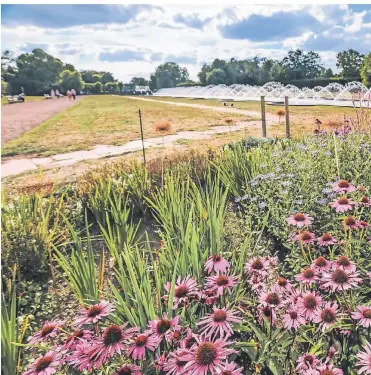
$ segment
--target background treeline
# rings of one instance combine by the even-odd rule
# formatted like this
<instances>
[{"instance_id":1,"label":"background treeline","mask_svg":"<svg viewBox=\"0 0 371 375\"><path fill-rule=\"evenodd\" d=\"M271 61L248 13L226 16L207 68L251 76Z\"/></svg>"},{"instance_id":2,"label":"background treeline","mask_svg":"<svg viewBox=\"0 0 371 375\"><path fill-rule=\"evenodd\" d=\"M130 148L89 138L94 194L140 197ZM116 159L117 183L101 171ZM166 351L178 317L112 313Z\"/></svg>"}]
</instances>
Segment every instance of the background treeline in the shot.
<instances>
[{"instance_id":1,"label":"background treeline","mask_svg":"<svg viewBox=\"0 0 371 375\"><path fill-rule=\"evenodd\" d=\"M2 55L2 92L12 94L20 93L22 86L27 95L40 95L47 92L52 88L58 89L63 93L73 88L77 91L82 91L93 94L108 93L135 93L135 86L149 86L151 90L157 90L161 88L181 86L208 85L227 84L225 85L239 84L262 85L271 81L277 81L287 84L293 84L299 87L325 86L333 81L343 84L350 81L361 81L367 86L371 86L371 53L364 55L353 49L337 53L337 67L340 73L334 74L332 70L324 68L319 54L313 51L305 52L301 50L289 51L287 55L281 60L254 57L250 59L238 60L234 58L227 60L216 59L210 64L204 64L198 74L198 82L190 80L188 70L174 62L167 62L158 66L148 80L142 77L135 77L129 82L124 84L113 77L112 73L92 70L77 71L73 65L63 62L40 49L36 49L29 53L23 53L17 57L10 51L5 51Z\"/></svg>"}]
</instances>

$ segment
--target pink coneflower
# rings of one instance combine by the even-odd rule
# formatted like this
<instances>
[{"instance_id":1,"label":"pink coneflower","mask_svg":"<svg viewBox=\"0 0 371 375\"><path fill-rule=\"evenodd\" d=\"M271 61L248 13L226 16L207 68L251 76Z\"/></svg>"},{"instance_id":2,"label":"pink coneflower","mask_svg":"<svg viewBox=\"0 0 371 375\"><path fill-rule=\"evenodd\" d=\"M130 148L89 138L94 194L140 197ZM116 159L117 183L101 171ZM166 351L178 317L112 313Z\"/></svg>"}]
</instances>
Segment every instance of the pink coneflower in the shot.
<instances>
[{"instance_id":1,"label":"pink coneflower","mask_svg":"<svg viewBox=\"0 0 371 375\"><path fill-rule=\"evenodd\" d=\"M64 325L64 321L63 321L57 320L59 321L46 321L43 326L41 330L39 331L34 335L28 339L29 344L34 344L47 341L50 338L52 338L58 335L60 331L60 327Z\"/></svg>"},{"instance_id":2,"label":"pink coneflower","mask_svg":"<svg viewBox=\"0 0 371 375\"><path fill-rule=\"evenodd\" d=\"M178 324L179 320L179 316L174 317L173 319L169 320L166 313L163 313L163 315L162 319L157 318L154 320L149 322L150 329L154 335L158 336L161 340L164 336L168 342L169 338L170 340L170 335L171 331L178 330L182 327Z\"/></svg>"},{"instance_id":3,"label":"pink coneflower","mask_svg":"<svg viewBox=\"0 0 371 375\"><path fill-rule=\"evenodd\" d=\"M305 375L308 371L309 370L316 369L320 362L319 360L315 355L307 353L298 358L296 370L299 375Z\"/></svg>"},{"instance_id":4,"label":"pink coneflower","mask_svg":"<svg viewBox=\"0 0 371 375\"><path fill-rule=\"evenodd\" d=\"M166 362L167 358L165 353L164 353L161 355L156 357L154 364L155 369L160 373L162 373L164 366Z\"/></svg>"},{"instance_id":5,"label":"pink coneflower","mask_svg":"<svg viewBox=\"0 0 371 375\"><path fill-rule=\"evenodd\" d=\"M367 228L371 226L368 222L364 221L359 221L359 227L362 228L366 229Z\"/></svg>"},{"instance_id":6,"label":"pink coneflower","mask_svg":"<svg viewBox=\"0 0 371 375\"><path fill-rule=\"evenodd\" d=\"M228 310L225 308L220 309L216 308L213 308L213 314L208 314L200 319L198 326L203 326L201 329L201 334L208 338L214 338L218 337L223 338L227 338L233 334L233 330L231 326L232 323L241 324L242 318L238 316L238 313L232 310Z\"/></svg>"},{"instance_id":7,"label":"pink coneflower","mask_svg":"<svg viewBox=\"0 0 371 375\"><path fill-rule=\"evenodd\" d=\"M201 336L200 335L193 333L191 329L187 327L186 332L186 337L181 343L181 347L184 349L189 349L194 345L197 343L197 339Z\"/></svg>"},{"instance_id":8,"label":"pink coneflower","mask_svg":"<svg viewBox=\"0 0 371 375\"><path fill-rule=\"evenodd\" d=\"M356 320L359 320L358 325L362 326L366 328L370 328L371 326L371 307L363 306L357 306L357 311L351 313L352 318Z\"/></svg>"},{"instance_id":9,"label":"pink coneflower","mask_svg":"<svg viewBox=\"0 0 371 375\"><path fill-rule=\"evenodd\" d=\"M335 301L331 306L331 302L327 302L326 304L320 311L316 312L312 322L319 323L321 328L323 332L324 331L333 324L337 322L337 313L338 305Z\"/></svg>"},{"instance_id":10,"label":"pink coneflower","mask_svg":"<svg viewBox=\"0 0 371 375\"><path fill-rule=\"evenodd\" d=\"M334 191L338 193L342 193L349 192L347 193L353 192L356 190L355 186L349 183L348 181L344 180L339 180L332 185Z\"/></svg>"},{"instance_id":11,"label":"pink coneflower","mask_svg":"<svg viewBox=\"0 0 371 375\"><path fill-rule=\"evenodd\" d=\"M331 364L323 364L318 367L317 372L318 375L343 375L343 370L336 368Z\"/></svg>"},{"instance_id":12,"label":"pink coneflower","mask_svg":"<svg viewBox=\"0 0 371 375\"><path fill-rule=\"evenodd\" d=\"M332 263L324 258L323 256L319 256L314 262L313 261L312 268L316 271L322 272L329 271L331 267Z\"/></svg>"},{"instance_id":13,"label":"pink coneflower","mask_svg":"<svg viewBox=\"0 0 371 375\"><path fill-rule=\"evenodd\" d=\"M356 267L354 263L346 256L340 256L333 264L335 268L341 268L348 271L352 272L356 271Z\"/></svg>"},{"instance_id":14,"label":"pink coneflower","mask_svg":"<svg viewBox=\"0 0 371 375\"><path fill-rule=\"evenodd\" d=\"M251 259L245 264L245 271L249 273L250 274L255 274L264 276L267 275L267 272L269 268L270 264L269 260L263 258L255 257Z\"/></svg>"},{"instance_id":15,"label":"pink coneflower","mask_svg":"<svg viewBox=\"0 0 371 375\"><path fill-rule=\"evenodd\" d=\"M327 272L322 275L322 288L331 290L333 292L346 290L351 289L358 286L358 284L362 282L362 280L359 276L359 272L352 272L338 267L332 272Z\"/></svg>"},{"instance_id":16,"label":"pink coneflower","mask_svg":"<svg viewBox=\"0 0 371 375\"><path fill-rule=\"evenodd\" d=\"M281 276L280 276L275 284L274 289L281 293L287 292L291 292L293 286L290 281L289 281L285 278Z\"/></svg>"},{"instance_id":17,"label":"pink coneflower","mask_svg":"<svg viewBox=\"0 0 371 375\"><path fill-rule=\"evenodd\" d=\"M221 255L215 255L213 256L212 256L206 261L204 270L205 269L209 275L213 270L217 273L226 273L230 265L229 264Z\"/></svg>"},{"instance_id":18,"label":"pink coneflower","mask_svg":"<svg viewBox=\"0 0 371 375\"><path fill-rule=\"evenodd\" d=\"M347 230L348 229L358 229L359 227L360 226L358 221L352 216L348 216L345 220L344 218L344 224Z\"/></svg>"},{"instance_id":19,"label":"pink coneflower","mask_svg":"<svg viewBox=\"0 0 371 375\"><path fill-rule=\"evenodd\" d=\"M247 280L248 284L250 284L252 288L253 291L258 292L263 289L264 289L266 285L261 275L255 274L254 274Z\"/></svg>"},{"instance_id":20,"label":"pink coneflower","mask_svg":"<svg viewBox=\"0 0 371 375\"><path fill-rule=\"evenodd\" d=\"M335 211L339 213L343 213L352 209L355 203L350 199L347 199L346 195L336 200L331 203L330 204L331 207L335 209Z\"/></svg>"},{"instance_id":21,"label":"pink coneflower","mask_svg":"<svg viewBox=\"0 0 371 375\"><path fill-rule=\"evenodd\" d=\"M305 244L313 244L315 239L315 234L311 232L307 231L303 231L303 232L295 234L293 237L293 240L300 243Z\"/></svg>"},{"instance_id":22,"label":"pink coneflower","mask_svg":"<svg viewBox=\"0 0 371 375\"><path fill-rule=\"evenodd\" d=\"M67 349L73 351L76 349L77 345L81 344L84 341L88 341L92 339L93 337L93 332L92 332L88 330L76 330L74 333L67 338L63 346L62 345L62 350Z\"/></svg>"},{"instance_id":23,"label":"pink coneflower","mask_svg":"<svg viewBox=\"0 0 371 375\"><path fill-rule=\"evenodd\" d=\"M313 320L314 317L319 310L322 304L322 297L318 295L317 296L315 292L309 292L304 293L303 296L298 298L297 307L307 320Z\"/></svg>"},{"instance_id":24,"label":"pink coneflower","mask_svg":"<svg viewBox=\"0 0 371 375\"><path fill-rule=\"evenodd\" d=\"M299 212L295 214L286 219L286 222L291 225L296 226L300 228L302 227L311 225L313 221L313 218L310 216L306 214Z\"/></svg>"},{"instance_id":25,"label":"pink coneflower","mask_svg":"<svg viewBox=\"0 0 371 375\"><path fill-rule=\"evenodd\" d=\"M279 261L277 256L271 256L264 258L269 262L269 266L273 268L277 267L279 262Z\"/></svg>"},{"instance_id":26,"label":"pink coneflower","mask_svg":"<svg viewBox=\"0 0 371 375\"><path fill-rule=\"evenodd\" d=\"M157 337L152 335L151 336L149 331L146 331L146 332L138 334L131 344L128 350L128 353L131 358L136 359L143 360L143 357L144 359L146 353L146 349L153 352L156 349L160 342L160 339Z\"/></svg>"},{"instance_id":27,"label":"pink coneflower","mask_svg":"<svg viewBox=\"0 0 371 375\"><path fill-rule=\"evenodd\" d=\"M333 236L327 233L324 233L321 237L317 238L317 242L319 246L325 246L334 245L337 241Z\"/></svg>"},{"instance_id":28,"label":"pink coneflower","mask_svg":"<svg viewBox=\"0 0 371 375\"><path fill-rule=\"evenodd\" d=\"M218 298L217 295L216 290L204 290L200 292L200 296L199 297L201 302L206 304L207 305L214 305Z\"/></svg>"},{"instance_id":29,"label":"pink coneflower","mask_svg":"<svg viewBox=\"0 0 371 375\"><path fill-rule=\"evenodd\" d=\"M94 363L94 362L90 357L90 353L92 349L92 345L85 342L81 342L83 343L77 345L74 352L73 352L71 356L67 357L66 360L70 365L71 366L80 371L87 370L89 373L93 367Z\"/></svg>"},{"instance_id":30,"label":"pink coneflower","mask_svg":"<svg viewBox=\"0 0 371 375\"><path fill-rule=\"evenodd\" d=\"M284 316L283 320L283 324L286 329L292 329L297 330L301 325L305 324L306 320L305 319L301 314L302 314L302 312L295 308L291 308Z\"/></svg>"},{"instance_id":31,"label":"pink coneflower","mask_svg":"<svg viewBox=\"0 0 371 375\"><path fill-rule=\"evenodd\" d=\"M173 302L174 302L173 308L177 308L180 305L187 305L190 299L199 297L199 291L197 283L191 276L187 276L184 280L179 276L176 282L174 290L174 298ZM169 282L165 285L165 289L170 293L171 287L171 283Z\"/></svg>"},{"instance_id":32,"label":"pink coneflower","mask_svg":"<svg viewBox=\"0 0 371 375\"><path fill-rule=\"evenodd\" d=\"M120 326L112 324L107 327L104 332L102 336L98 338L92 343L92 347L89 353L91 359L95 364L97 368L98 368L110 358L116 354L121 354L126 348L123 341L130 339L133 333L138 332L139 328L136 327L123 330L126 327L127 323L123 324L125 325Z\"/></svg>"},{"instance_id":33,"label":"pink coneflower","mask_svg":"<svg viewBox=\"0 0 371 375\"><path fill-rule=\"evenodd\" d=\"M242 367L238 368L238 365L235 363L231 363L225 362L227 363L223 364L223 371L219 374L222 375L243 375L243 369Z\"/></svg>"},{"instance_id":34,"label":"pink coneflower","mask_svg":"<svg viewBox=\"0 0 371 375\"><path fill-rule=\"evenodd\" d=\"M222 274L220 275L207 277L206 280L205 287L206 289L215 290L217 294L218 297L222 295L226 292L232 293L231 292L231 288L238 284L238 278L239 277Z\"/></svg>"},{"instance_id":35,"label":"pink coneflower","mask_svg":"<svg viewBox=\"0 0 371 375\"><path fill-rule=\"evenodd\" d=\"M61 356L53 351L48 351L45 355L40 357L34 362L30 365L28 369L23 375L51 375L57 373L57 368L61 363Z\"/></svg>"},{"instance_id":36,"label":"pink coneflower","mask_svg":"<svg viewBox=\"0 0 371 375\"><path fill-rule=\"evenodd\" d=\"M190 374L205 375L209 373L214 374L220 373L223 369L224 362L230 354L236 353L234 350L226 348L230 343L219 339L214 342L213 341L209 341L205 338L200 338L194 346L189 350L186 353L181 359L187 362L184 368L183 374L184 373Z\"/></svg>"},{"instance_id":37,"label":"pink coneflower","mask_svg":"<svg viewBox=\"0 0 371 375\"><path fill-rule=\"evenodd\" d=\"M299 281L303 282L303 283L308 285L315 284L318 279L314 269L310 267L301 271L301 273L295 276L296 280Z\"/></svg>"},{"instance_id":38,"label":"pink coneflower","mask_svg":"<svg viewBox=\"0 0 371 375\"><path fill-rule=\"evenodd\" d=\"M367 197L365 196L364 195L358 203L361 206L371 206L371 200Z\"/></svg>"},{"instance_id":39,"label":"pink coneflower","mask_svg":"<svg viewBox=\"0 0 371 375\"><path fill-rule=\"evenodd\" d=\"M258 318L261 323L264 321L264 317L270 322L274 325L276 320L276 313L274 309L266 305L267 306L263 306L259 307L259 313Z\"/></svg>"},{"instance_id":40,"label":"pink coneflower","mask_svg":"<svg viewBox=\"0 0 371 375\"><path fill-rule=\"evenodd\" d=\"M358 375L363 373L367 374L371 374L371 343L366 343L366 344L362 346L365 351L361 351L356 355L358 360L357 364L356 365L361 367L358 371Z\"/></svg>"},{"instance_id":41,"label":"pink coneflower","mask_svg":"<svg viewBox=\"0 0 371 375\"><path fill-rule=\"evenodd\" d=\"M179 349L177 351L173 352L170 353L168 358L166 362L163 367L163 371L168 375L178 375L183 373L184 367L187 363L187 361L183 360L182 357L186 355L186 351Z\"/></svg>"},{"instance_id":42,"label":"pink coneflower","mask_svg":"<svg viewBox=\"0 0 371 375\"><path fill-rule=\"evenodd\" d=\"M142 373L140 367L134 364L123 364L120 368L119 367L113 375L141 375Z\"/></svg>"},{"instance_id":43,"label":"pink coneflower","mask_svg":"<svg viewBox=\"0 0 371 375\"><path fill-rule=\"evenodd\" d=\"M85 324L96 323L103 318L107 316L114 310L114 306L108 302L103 300L98 304L93 305L88 308L81 309L79 312L79 315L75 321L75 324L79 326Z\"/></svg>"},{"instance_id":44,"label":"pink coneflower","mask_svg":"<svg viewBox=\"0 0 371 375\"><path fill-rule=\"evenodd\" d=\"M263 291L259 297L260 302L262 305L266 305L272 308L277 308L281 306L282 304L282 300L280 295L278 291L276 290L272 290L270 291L264 292Z\"/></svg>"},{"instance_id":45,"label":"pink coneflower","mask_svg":"<svg viewBox=\"0 0 371 375\"><path fill-rule=\"evenodd\" d=\"M289 302L292 306L296 306L298 302L298 301L302 296L301 292L294 287L293 287L290 294L289 294L287 299L286 302Z\"/></svg>"}]
</instances>

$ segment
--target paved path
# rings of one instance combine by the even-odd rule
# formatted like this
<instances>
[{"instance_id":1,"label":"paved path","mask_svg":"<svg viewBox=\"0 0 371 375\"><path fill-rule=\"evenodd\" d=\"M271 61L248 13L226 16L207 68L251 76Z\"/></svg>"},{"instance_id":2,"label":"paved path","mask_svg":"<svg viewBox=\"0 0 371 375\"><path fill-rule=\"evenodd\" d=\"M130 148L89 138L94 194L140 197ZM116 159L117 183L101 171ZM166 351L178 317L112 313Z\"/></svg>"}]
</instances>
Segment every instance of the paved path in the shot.
<instances>
[{"instance_id":1,"label":"paved path","mask_svg":"<svg viewBox=\"0 0 371 375\"><path fill-rule=\"evenodd\" d=\"M36 158L10 159L1 165L1 178L19 174L30 171L35 171L39 168L47 169L69 165L72 165L80 161L87 160L98 159L109 156L120 155L134 152L142 150L142 145L141 140L133 140L121 146L116 146L96 145L93 149L85 151L78 151L56 155L50 157ZM217 126L205 131L182 131L175 134L162 137L151 138L145 140L145 149L164 146L169 147L173 146L174 142L180 139L194 140L211 138L213 135L231 132L235 132L247 128L260 127L260 121L252 121L248 122L241 122L236 125L230 126Z\"/></svg>"},{"instance_id":2,"label":"paved path","mask_svg":"<svg viewBox=\"0 0 371 375\"><path fill-rule=\"evenodd\" d=\"M2 128L2 143L4 144L10 140L18 137L25 132L30 130L52 116L81 100L82 96L78 96L76 101L70 101L65 97L58 99L34 101L27 102L27 96L25 103L18 103L3 105L1 107L1 112L2 118L1 122Z\"/></svg>"},{"instance_id":3,"label":"paved path","mask_svg":"<svg viewBox=\"0 0 371 375\"><path fill-rule=\"evenodd\" d=\"M125 96L125 98L136 100L149 101L162 103L170 105L189 107L211 110L228 113L239 114L243 114L252 117L256 118L261 119L261 112L257 111L249 110L239 109L232 107L218 107L206 105L187 103L168 101L158 100L146 98ZM277 122L277 116L267 113L266 114L266 121L272 121Z\"/></svg>"}]
</instances>

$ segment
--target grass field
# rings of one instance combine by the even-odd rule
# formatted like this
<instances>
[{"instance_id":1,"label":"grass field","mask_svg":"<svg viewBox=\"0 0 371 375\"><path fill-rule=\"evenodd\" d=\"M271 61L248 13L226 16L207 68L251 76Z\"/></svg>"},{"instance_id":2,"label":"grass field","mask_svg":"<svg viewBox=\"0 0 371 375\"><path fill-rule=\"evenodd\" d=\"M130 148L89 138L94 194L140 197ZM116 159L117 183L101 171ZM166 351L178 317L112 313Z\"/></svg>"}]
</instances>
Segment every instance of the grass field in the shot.
<instances>
[{"instance_id":1,"label":"grass field","mask_svg":"<svg viewBox=\"0 0 371 375\"><path fill-rule=\"evenodd\" d=\"M29 100L30 102L33 101L37 101L44 100L44 97L42 96L26 96L26 99L24 99L28 102ZM8 102L6 96L5 96L1 98L1 101L2 105L8 104ZM18 103L13 103L16 104Z\"/></svg>"},{"instance_id":2,"label":"grass field","mask_svg":"<svg viewBox=\"0 0 371 375\"><path fill-rule=\"evenodd\" d=\"M325 118L343 116L356 116L357 110L353 108L326 106L290 106L290 114L293 116L304 116L310 118L318 118L322 119ZM199 99L177 98L158 97L154 96L151 99L163 101L178 102L193 104L198 104L210 106L223 106L223 101L216 99ZM234 107L238 109L251 110L260 112L261 109L260 102L254 101L247 101L245 102L234 102ZM273 114L281 106L266 105L266 112Z\"/></svg>"},{"instance_id":3,"label":"grass field","mask_svg":"<svg viewBox=\"0 0 371 375\"><path fill-rule=\"evenodd\" d=\"M212 111L185 107L173 107L165 104L133 100L121 97L107 96L89 96L74 106L54 116L37 127L3 146L2 155L7 156L19 154L39 154L48 155L76 150L87 149L98 144L112 145L121 144L140 137L140 132L138 116L138 108L142 111L144 131L145 138L156 136L153 127L156 122L166 120L170 121L172 125L172 132L187 130L204 130L211 126L220 125L226 125L225 120L231 118L234 122L250 120L244 115L238 114L234 115Z\"/></svg>"}]
</instances>

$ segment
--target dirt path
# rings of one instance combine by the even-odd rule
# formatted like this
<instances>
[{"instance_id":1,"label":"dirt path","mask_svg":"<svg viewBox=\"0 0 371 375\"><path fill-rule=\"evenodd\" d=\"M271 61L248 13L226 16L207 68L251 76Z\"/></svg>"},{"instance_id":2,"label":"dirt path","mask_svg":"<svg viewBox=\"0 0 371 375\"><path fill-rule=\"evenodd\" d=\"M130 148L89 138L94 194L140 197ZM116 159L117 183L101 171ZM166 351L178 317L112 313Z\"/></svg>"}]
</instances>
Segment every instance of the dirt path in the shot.
<instances>
[{"instance_id":1,"label":"dirt path","mask_svg":"<svg viewBox=\"0 0 371 375\"><path fill-rule=\"evenodd\" d=\"M81 100L84 97L78 96L75 101L70 101L66 98L27 102L27 96L25 103L19 103L2 105L1 109L2 121L1 119L2 131L1 137L3 145L10 140L18 137L25 132L26 132L37 126L41 123L54 115Z\"/></svg>"}]
</instances>

